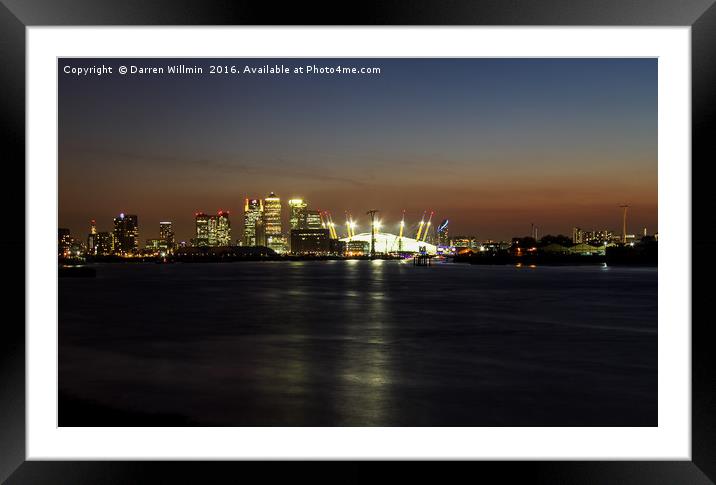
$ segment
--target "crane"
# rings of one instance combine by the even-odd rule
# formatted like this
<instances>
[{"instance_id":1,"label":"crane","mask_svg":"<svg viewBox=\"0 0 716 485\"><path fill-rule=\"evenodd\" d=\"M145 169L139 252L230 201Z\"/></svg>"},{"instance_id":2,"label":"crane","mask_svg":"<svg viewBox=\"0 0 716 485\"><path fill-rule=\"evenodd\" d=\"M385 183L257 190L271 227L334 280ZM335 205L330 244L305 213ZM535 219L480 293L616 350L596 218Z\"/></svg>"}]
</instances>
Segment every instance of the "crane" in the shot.
<instances>
[{"instance_id":1,"label":"crane","mask_svg":"<svg viewBox=\"0 0 716 485\"><path fill-rule=\"evenodd\" d=\"M623 209L623 225L622 242L626 244L627 236L627 210L630 206L627 204L623 204L619 206L619 207Z\"/></svg>"},{"instance_id":2,"label":"crane","mask_svg":"<svg viewBox=\"0 0 716 485\"><path fill-rule=\"evenodd\" d=\"M428 221L426 225L425 230L423 234L423 238L422 241L425 242L426 240L429 228L431 226L431 222L434 212L435 211L431 211Z\"/></svg>"},{"instance_id":3,"label":"crane","mask_svg":"<svg viewBox=\"0 0 716 485\"><path fill-rule=\"evenodd\" d=\"M402 252L402 242L405 224L405 210L403 210L402 218L400 223L399 230L399 234L398 238L394 240L393 244L391 247L391 253L394 249L396 241L398 245L398 252Z\"/></svg>"},{"instance_id":4,"label":"crane","mask_svg":"<svg viewBox=\"0 0 716 485\"><path fill-rule=\"evenodd\" d=\"M325 228L329 230L329 237L332 239L337 239L337 234L335 229L335 225L333 222L329 211L323 211L322 216L322 224Z\"/></svg>"},{"instance_id":5,"label":"crane","mask_svg":"<svg viewBox=\"0 0 716 485\"><path fill-rule=\"evenodd\" d=\"M369 210L366 214L370 216L371 224L371 234L370 255L372 260L375 256L375 232L376 226L375 219L375 215L379 210Z\"/></svg>"},{"instance_id":6,"label":"crane","mask_svg":"<svg viewBox=\"0 0 716 485\"><path fill-rule=\"evenodd\" d=\"M348 238L352 238L354 235L352 231L352 223L350 218L350 214L346 211L346 224L347 234Z\"/></svg>"},{"instance_id":7,"label":"crane","mask_svg":"<svg viewBox=\"0 0 716 485\"><path fill-rule=\"evenodd\" d=\"M419 241L422 234L423 227L425 223L424 218L425 220L425 214L426 212L424 211L423 215L419 223L419 225L416 237L415 239L418 241Z\"/></svg>"}]
</instances>

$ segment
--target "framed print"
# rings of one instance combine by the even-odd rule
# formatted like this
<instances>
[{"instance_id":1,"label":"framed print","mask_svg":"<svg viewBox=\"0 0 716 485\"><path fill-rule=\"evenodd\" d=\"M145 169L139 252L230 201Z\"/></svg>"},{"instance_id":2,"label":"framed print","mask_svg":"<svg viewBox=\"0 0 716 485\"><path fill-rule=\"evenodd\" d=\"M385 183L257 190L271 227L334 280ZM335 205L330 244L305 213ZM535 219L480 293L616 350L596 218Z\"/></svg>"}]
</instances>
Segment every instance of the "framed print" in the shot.
<instances>
[{"instance_id":1,"label":"framed print","mask_svg":"<svg viewBox=\"0 0 716 485\"><path fill-rule=\"evenodd\" d=\"M540 482L713 483L713 365L703 316L707 286L695 284L709 264L691 262L714 244L702 188L714 113L716 6L710 3L526 2L518 6L491 2L388 4L359 9L349 18L294 8L272 11L248 4L214 7L183 2L137 6L107 2L7 2L3 3L3 128L8 135L6 180L26 180L24 232L6 240L7 267L19 271L24 253L23 282L6 289L7 303L25 300L23 318L7 318L3 357L2 477L10 483L41 482L151 481L154 473L184 481L217 480L248 460L456 460L509 478ZM372 465L352 463L357 473Z\"/></svg>"}]
</instances>

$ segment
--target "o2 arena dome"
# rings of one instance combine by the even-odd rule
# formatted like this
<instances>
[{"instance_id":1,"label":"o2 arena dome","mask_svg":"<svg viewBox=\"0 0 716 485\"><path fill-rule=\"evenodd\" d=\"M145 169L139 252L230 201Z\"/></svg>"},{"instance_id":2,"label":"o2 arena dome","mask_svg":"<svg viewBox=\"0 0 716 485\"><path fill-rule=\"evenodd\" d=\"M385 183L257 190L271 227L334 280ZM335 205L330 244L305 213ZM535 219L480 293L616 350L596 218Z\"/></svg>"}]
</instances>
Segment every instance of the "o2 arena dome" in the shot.
<instances>
[{"instance_id":1,"label":"o2 arena dome","mask_svg":"<svg viewBox=\"0 0 716 485\"><path fill-rule=\"evenodd\" d=\"M419 253L436 254L437 248L435 245L404 236L402 237L393 234L381 232L375 232L375 251L377 254L398 253ZM366 243L365 250L369 251L371 240L371 233L367 232L340 239L348 245L350 251L351 243L361 242Z\"/></svg>"}]
</instances>

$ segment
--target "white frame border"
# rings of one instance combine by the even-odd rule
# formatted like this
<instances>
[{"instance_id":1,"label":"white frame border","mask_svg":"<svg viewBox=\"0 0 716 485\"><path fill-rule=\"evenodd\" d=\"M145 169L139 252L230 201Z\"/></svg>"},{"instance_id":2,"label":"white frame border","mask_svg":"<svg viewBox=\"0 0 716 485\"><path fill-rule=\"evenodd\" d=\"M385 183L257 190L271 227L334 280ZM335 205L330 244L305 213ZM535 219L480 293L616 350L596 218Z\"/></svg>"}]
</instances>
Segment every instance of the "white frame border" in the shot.
<instances>
[{"instance_id":1,"label":"white frame border","mask_svg":"<svg viewBox=\"0 0 716 485\"><path fill-rule=\"evenodd\" d=\"M27 27L27 180L26 221L28 248L26 288L27 302L27 459L205 459L317 458L556 459L691 460L691 182L691 130L690 27L156 27ZM659 97L659 223L660 229L658 350L659 427L651 428L154 428L57 428L57 324L56 226L33 223L57 212L57 79L57 57L659 57Z\"/></svg>"}]
</instances>

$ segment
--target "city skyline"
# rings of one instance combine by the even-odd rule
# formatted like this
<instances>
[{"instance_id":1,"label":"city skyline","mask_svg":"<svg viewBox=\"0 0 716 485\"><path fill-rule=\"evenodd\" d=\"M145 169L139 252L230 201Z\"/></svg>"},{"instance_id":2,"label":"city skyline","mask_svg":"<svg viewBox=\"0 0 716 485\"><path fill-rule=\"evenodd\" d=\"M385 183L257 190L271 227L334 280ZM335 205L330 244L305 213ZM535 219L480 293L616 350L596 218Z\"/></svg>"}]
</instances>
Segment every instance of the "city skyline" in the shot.
<instances>
[{"instance_id":1,"label":"city skyline","mask_svg":"<svg viewBox=\"0 0 716 485\"><path fill-rule=\"evenodd\" d=\"M266 198L245 199L243 212L234 219L233 228L230 222L230 211L220 209L213 215L204 211L195 211L193 221L193 230L188 238L177 238L174 229L175 221L159 221L157 235L150 231L152 237L147 237L140 229L138 214L127 214L123 212L112 218L112 224L107 232L98 228L97 219L89 220L87 238L116 231L118 222L124 225L130 220L137 250L145 246L141 242L149 243L167 238L167 227L173 243L200 246L267 246L273 249L273 245L269 242L265 228L258 229L267 222L265 208L271 199L275 205L272 215L270 210L268 217L278 227L268 233L279 237L278 246L288 248L291 229L315 229L321 227L328 230L330 226L326 223L329 219L336 234L329 237L343 239L370 232L371 226L369 220L360 225L361 218L352 213L345 213L345 221L338 220L328 211L314 209L306 199L296 197L285 201L272 191ZM394 222L377 216L376 221L379 232L404 235L408 238L427 239L430 230L430 240L436 245L441 239L444 247L451 238L473 238L477 241L492 242L507 242L516 238L529 237L539 240L545 236L571 236L575 242L581 242L582 234L605 234L616 235L620 233L611 226L600 227L584 225L572 225L570 232L558 232L544 231L542 227L531 223L529 231L523 234L515 234L508 238L482 237L478 234L447 232L448 218L430 225L436 213L424 211L421 217L412 223L402 213L400 221ZM657 235L658 231L649 232L646 226L627 225L623 218L622 238ZM82 240L83 234L75 232L65 226L60 225L60 230L67 230L74 240ZM248 229L246 223L249 219L254 223ZM217 238L212 243L211 237Z\"/></svg>"},{"instance_id":2,"label":"city skyline","mask_svg":"<svg viewBox=\"0 0 716 485\"><path fill-rule=\"evenodd\" d=\"M621 204L630 203L630 232L657 232L656 59L342 59L342 65L381 66L381 75L362 77L177 77L59 76L59 225L80 236L88 232L91 218L103 232L119 211L139 215L141 240L154 237L160 220L172 220L178 240L189 240L194 231L192 213L222 209L237 215L232 222L232 241L242 238L244 200L275 192L285 205L294 196L309 200L312 207L330 210L339 228L347 210L368 228L363 212L378 206L384 219L398 223L404 210L414 224L424 211L435 211L437 220L451 219L451 232L498 240L528 234L530 224L539 225L541 234L570 234L573 227L618 230ZM269 64L297 65L336 60L316 59L268 59ZM59 60L58 65L87 66L98 63L91 59ZM252 59L239 62L260 67L268 60ZM210 65L210 59L191 59L191 65ZM133 64L157 64L158 60L134 59ZM121 65L122 59L102 59L102 64Z\"/></svg>"}]
</instances>

